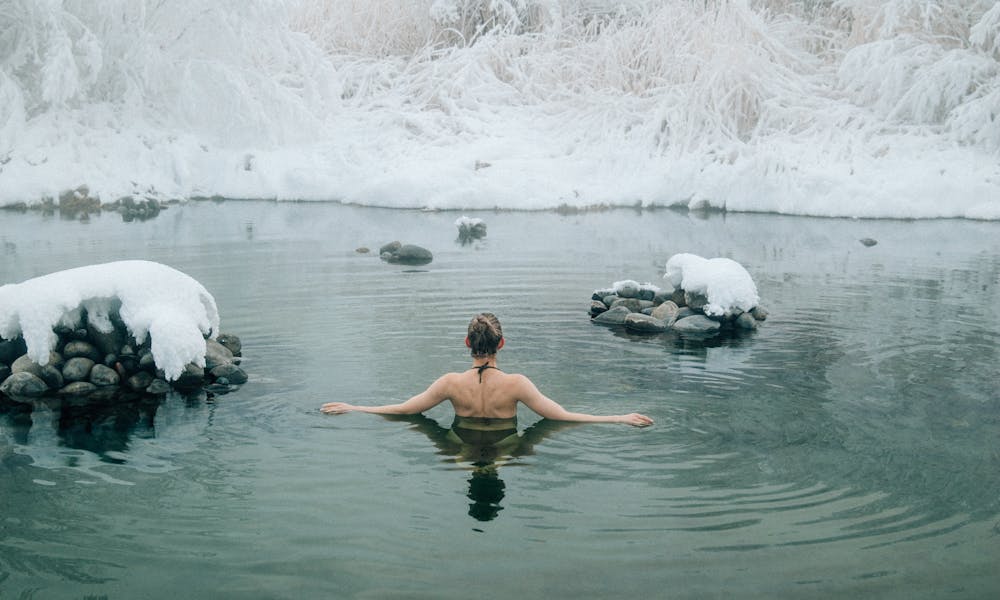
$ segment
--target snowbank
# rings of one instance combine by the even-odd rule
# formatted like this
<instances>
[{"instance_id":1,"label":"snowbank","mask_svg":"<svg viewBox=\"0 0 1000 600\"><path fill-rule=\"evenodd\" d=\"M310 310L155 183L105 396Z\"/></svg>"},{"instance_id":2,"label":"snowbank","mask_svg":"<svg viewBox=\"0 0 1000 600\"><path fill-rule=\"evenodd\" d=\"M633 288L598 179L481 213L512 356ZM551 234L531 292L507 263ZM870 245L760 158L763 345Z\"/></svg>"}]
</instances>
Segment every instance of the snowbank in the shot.
<instances>
[{"instance_id":1,"label":"snowbank","mask_svg":"<svg viewBox=\"0 0 1000 600\"><path fill-rule=\"evenodd\" d=\"M10 0L0 17L0 204L35 203L86 183L105 203L128 195L161 199L206 196L339 201L400 208L544 209L567 205L668 205L823 216L1000 219L1000 5L982 0L790 2L786 0L695 2L688 0L430 0L417 1L261 0L217 3L189 0L155 2L46 2Z\"/></svg>"},{"instance_id":2,"label":"snowbank","mask_svg":"<svg viewBox=\"0 0 1000 600\"><path fill-rule=\"evenodd\" d=\"M10 340L21 334L26 342L28 356L39 365L46 365L58 337L52 328L61 326L76 328L85 325L105 333L113 331L112 314L117 313L135 340L141 344L149 335L153 359L169 381L176 379L190 362L204 368L206 349L205 336L215 337L219 330L219 316L214 298L201 284L187 275L162 264L145 261L120 261L71 269L0 287L0 337Z\"/></svg>"},{"instance_id":3,"label":"snowbank","mask_svg":"<svg viewBox=\"0 0 1000 600\"><path fill-rule=\"evenodd\" d=\"M727 258L716 258L708 259L689 253L673 255L667 262L664 278L674 289L682 289L686 292L700 294L708 300L703 309L706 315L721 316L727 313L749 311L760 304L756 286L748 272L737 262Z\"/></svg>"}]
</instances>

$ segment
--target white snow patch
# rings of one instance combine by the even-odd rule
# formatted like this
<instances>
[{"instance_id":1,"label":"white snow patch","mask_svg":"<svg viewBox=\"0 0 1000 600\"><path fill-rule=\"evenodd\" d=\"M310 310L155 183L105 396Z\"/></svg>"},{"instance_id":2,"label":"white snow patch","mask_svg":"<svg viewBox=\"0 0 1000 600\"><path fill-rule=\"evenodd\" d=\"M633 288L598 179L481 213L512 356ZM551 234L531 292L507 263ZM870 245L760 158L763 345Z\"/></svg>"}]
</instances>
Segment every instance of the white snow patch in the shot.
<instances>
[{"instance_id":1,"label":"white snow patch","mask_svg":"<svg viewBox=\"0 0 1000 600\"><path fill-rule=\"evenodd\" d=\"M735 309L747 312L759 304L759 298L756 286L750 275L742 265L728 258L718 258L706 259L697 255L686 253L673 255L667 262L664 278L674 290L679 289L704 295L708 300L703 311L708 315L722 315Z\"/></svg>"},{"instance_id":2,"label":"white snow patch","mask_svg":"<svg viewBox=\"0 0 1000 600\"><path fill-rule=\"evenodd\" d=\"M217 336L219 328L219 316L214 297L195 279L168 266L150 261L131 260L75 268L0 287L0 337L12 339L19 335L24 337L29 357L39 365L46 365L57 338L52 328L60 324L75 327L81 326L85 309L87 325L103 332L111 331L110 313L117 311L130 334L141 344L149 334L153 359L169 381L176 379L190 362L205 367L205 335Z\"/></svg>"}]
</instances>

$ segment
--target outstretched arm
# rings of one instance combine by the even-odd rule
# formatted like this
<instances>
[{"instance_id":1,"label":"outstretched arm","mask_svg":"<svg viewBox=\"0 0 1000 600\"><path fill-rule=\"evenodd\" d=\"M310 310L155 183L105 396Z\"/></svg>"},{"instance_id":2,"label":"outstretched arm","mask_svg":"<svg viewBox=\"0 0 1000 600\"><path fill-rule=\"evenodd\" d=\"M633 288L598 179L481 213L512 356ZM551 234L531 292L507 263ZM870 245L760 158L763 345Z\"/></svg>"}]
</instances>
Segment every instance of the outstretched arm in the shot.
<instances>
[{"instance_id":1,"label":"outstretched arm","mask_svg":"<svg viewBox=\"0 0 1000 600\"><path fill-rule=\"evenodd\" d=\"M593 415L568 411L559 404L541 393L537 388L527 377L519 376L518 389L518 399L524 404L541 416L548 419L563 421L590 422L608 422L623 423L638 427L645 427L653 424L652 419L639 413L633 413L621 415Z\"/></svg>"},{"instance_id":2,"label":"outstretched arm","mask_svg":"<svg viewBox=\"0 0 1000 600\"><path fill-rule=\"evenodd\" d=\"M354 405L342 402L330 402L322 405L321 412L329 414L340 414L354 411L379 414L401 415L416 414L426 411L447 399L445 375L436 380L429 388L404 402L390 405L372 406Z\"/></svg>"}]
</instances>

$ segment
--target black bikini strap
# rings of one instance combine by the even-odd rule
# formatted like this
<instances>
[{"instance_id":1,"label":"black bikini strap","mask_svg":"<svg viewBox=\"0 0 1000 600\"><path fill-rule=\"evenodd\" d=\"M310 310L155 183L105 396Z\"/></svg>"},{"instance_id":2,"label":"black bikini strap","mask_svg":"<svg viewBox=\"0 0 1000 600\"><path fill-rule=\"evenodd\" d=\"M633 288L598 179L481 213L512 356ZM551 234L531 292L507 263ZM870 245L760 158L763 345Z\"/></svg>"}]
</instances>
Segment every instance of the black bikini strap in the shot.
<instances>
[{"instance_id":1,"label":"black bikini strap","mask_svg":"<svg viewBox=\"0 0 1000 600\"><path fill-rule=\"evenodd\" d=\"M473 369L477 369L479 377L479 383L483 382L482 381L483 372L487 369L492 368L496 369L497 367L490 366L487 362L477 367L472 367Z\"/></svg>"}]
</instances>

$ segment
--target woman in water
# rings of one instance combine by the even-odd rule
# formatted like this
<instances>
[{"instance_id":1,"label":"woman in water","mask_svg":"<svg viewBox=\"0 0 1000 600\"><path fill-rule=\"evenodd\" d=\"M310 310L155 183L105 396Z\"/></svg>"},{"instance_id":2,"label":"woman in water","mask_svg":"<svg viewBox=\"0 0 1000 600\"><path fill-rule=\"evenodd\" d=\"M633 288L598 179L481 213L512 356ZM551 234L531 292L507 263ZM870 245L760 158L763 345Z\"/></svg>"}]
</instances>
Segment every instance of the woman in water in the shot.
<instances>
[{"instance_id":1,"label":"woman in water","mask_svg":"<svg viewBox=\"0 0 1000 600\"><path fill-rule=\"evenodd\" d=\"M481 313L471 320L465 342L470 349L473 360L472 369L458 373L448 373L440 377L424 391L401 403L381 406L361 406L338 402L325 403L321 409L324 413L337 414L355 411L391 415L402 415L423 413L446 400L451 401L455 414L455 431L505 431L516 430L517 403L520 402L544 418L558 421L623 423L638 427L650 426L653 422L648 416L636 413L602 416L568 411L559 404L547 397L524 375L503 373L497 366L496 354L504 345L501 326L497 318L491 313Z\"/></svg>"}]
</instances>

